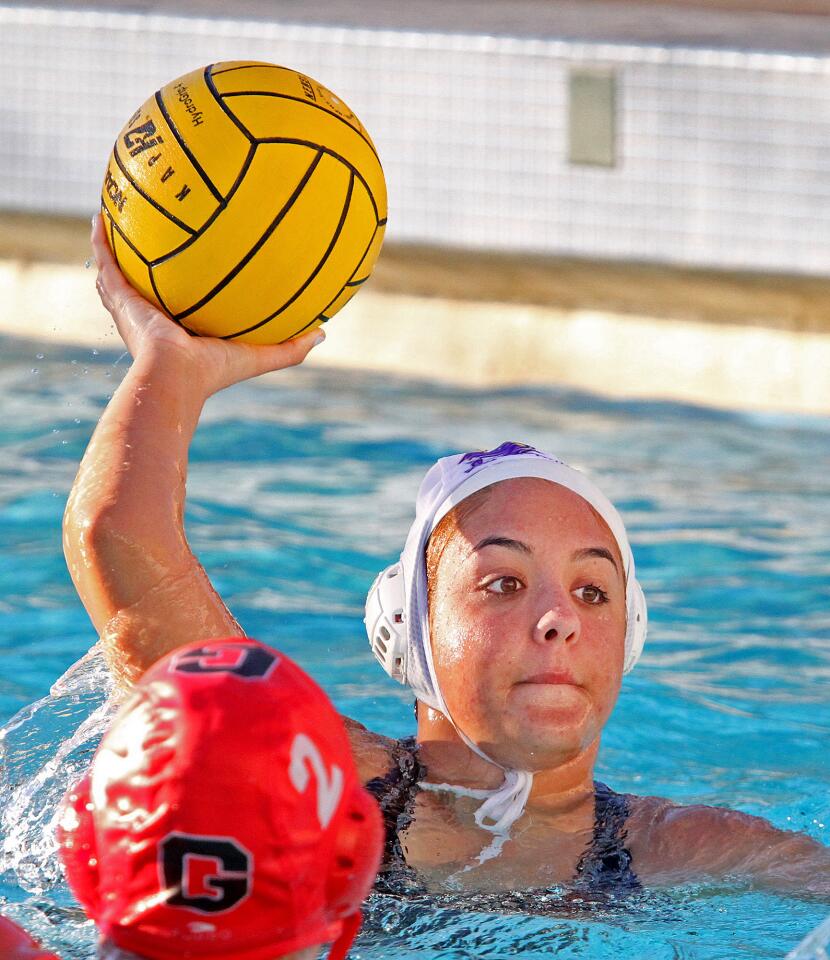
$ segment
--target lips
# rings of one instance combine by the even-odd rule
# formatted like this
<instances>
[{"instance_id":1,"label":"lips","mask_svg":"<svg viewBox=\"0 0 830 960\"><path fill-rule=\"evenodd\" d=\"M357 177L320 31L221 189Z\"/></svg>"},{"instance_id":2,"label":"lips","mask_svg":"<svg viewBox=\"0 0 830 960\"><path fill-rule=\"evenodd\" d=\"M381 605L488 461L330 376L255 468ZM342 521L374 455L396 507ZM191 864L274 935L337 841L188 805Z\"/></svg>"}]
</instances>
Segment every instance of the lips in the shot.
<instances>
[{"instance_id":1,"label":"lips","mask_svg":"<svg viewBox=\"0 0 830 960\"><path fill-rule=\"evenodd\" d=\"M525 679L522 683L529 684L564 685L578 685L573 675L566 671L552 671L550 672L541 673Z\"/></svg>"}]
</instances>

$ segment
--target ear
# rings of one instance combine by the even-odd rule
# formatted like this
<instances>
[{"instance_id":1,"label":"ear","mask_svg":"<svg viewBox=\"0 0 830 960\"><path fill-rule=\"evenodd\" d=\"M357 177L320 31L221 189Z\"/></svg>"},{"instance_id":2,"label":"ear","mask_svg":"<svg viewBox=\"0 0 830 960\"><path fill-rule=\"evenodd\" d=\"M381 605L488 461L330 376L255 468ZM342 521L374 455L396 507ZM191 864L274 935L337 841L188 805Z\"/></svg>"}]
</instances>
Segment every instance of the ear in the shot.
<instances>
[{"instance_id":1,"label":"ear","mask_svg":"<svg viewBox=\"0 0 830 960\"><path fill-rule=\"evenodd\" d=\"M90 778L88 774L75 787L70 789L64 798L56 832L61 857L68 882L74 894L90 918L98 921L100 908L98 851L90 789Z\"/></svg>"}]
</instances>

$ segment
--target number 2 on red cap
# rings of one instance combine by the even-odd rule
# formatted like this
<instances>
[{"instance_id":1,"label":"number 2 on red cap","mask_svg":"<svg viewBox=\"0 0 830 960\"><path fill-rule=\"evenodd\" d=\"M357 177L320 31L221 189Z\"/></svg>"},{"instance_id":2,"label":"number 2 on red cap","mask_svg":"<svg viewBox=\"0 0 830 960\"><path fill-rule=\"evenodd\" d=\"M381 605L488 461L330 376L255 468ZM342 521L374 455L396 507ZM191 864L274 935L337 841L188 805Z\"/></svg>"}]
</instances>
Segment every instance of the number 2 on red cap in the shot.
<instances>
[{"instance_id":1,"label":"number 2 on red cap","mask_svg":"<svg viewBox=\"0 0 830 960\"><path fill-rule=\"evenodd\" d=\"M300 794L305 793L312 772L317 783L317 816L322 829L326 828L334 815L343 792L343 771L333 763L330 773L326 770L325 762L319 749L309 737L303 733L297 733L291 747L289 774L292 784Z\"/></svg>"}]
</instances>

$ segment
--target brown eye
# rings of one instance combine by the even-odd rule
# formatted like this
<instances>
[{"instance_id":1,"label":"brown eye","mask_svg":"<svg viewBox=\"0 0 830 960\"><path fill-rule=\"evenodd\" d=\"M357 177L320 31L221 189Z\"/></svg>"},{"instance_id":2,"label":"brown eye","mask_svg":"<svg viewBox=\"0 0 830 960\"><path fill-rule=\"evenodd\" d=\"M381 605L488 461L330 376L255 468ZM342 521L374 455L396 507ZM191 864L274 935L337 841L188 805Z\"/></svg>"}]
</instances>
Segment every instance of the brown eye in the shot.
<instances>
[{"instance_id":1,"label":"brown eye","mask_svg":"<svg viewBox=\"0 0 830 960\"><path fill-rule=\"evenodd\" d=\"M488 589L495 593L502 594L508 594L518 592L522 587L521 583L516 577L509 576L505 577L501 577L493 581L488 585Z\"/></svg>"},{"instance_id":2,"label":"brown eye","mask_svg":"<svg viewBox=\"0 0 830 960\"><path fill-rule=\"evenodd\" d=\"M608 602L608 595L598 587L594 585L587 585L574 592L585 602L592 605L597 605Z\"/></svg>"}]
</instances>

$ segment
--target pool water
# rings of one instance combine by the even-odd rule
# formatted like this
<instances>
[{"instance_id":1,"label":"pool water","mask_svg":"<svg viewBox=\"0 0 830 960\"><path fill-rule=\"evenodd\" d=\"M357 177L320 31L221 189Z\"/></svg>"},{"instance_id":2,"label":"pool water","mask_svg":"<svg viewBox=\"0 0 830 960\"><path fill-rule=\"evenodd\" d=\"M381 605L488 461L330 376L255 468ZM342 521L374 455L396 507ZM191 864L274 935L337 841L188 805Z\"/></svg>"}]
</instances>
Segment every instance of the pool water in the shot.
<instances>
[{"instance_id":1,"label":"pool water","mask_svg":"<svg viewBox=\"0 0 830 960\"><path fill-rule=\"evenodd\" d=\"M192 451L187 523L190 542L247 632L286 651L317 677L344 712L388 735L413 732L412 701L372 660L361 623L363 598L373 576L401 548L420 478L433 459L460 449L491 448L506 438L527 441L590 471L620 509L628 525L650 612L650 634L643 659L629 678L604 737L597 775L618 790L734 807L830 842L830 421L707 411L663 403L613 402L558 389L469 391L377 376L298 369L234 388L209 402ZM50 686L96 639L62 562L60 527L66 496L94 423L129 362L120 354L43 346L6 339L0 350L0 724L49 692ZM644 894L632 902L559 918L474 912L447 898L410 902L375 897L353 958L645 958L659 960L782 957L827 915L830 905L722 882ZM0 909L20 920L69 959L94 957L94 931L78 912L60 878L46 827L64 782L88 761L97 724L83 721L103 699L104 671L93 657L47 700L20 715L0 741Z\"/></svg>"}]
</instances>

